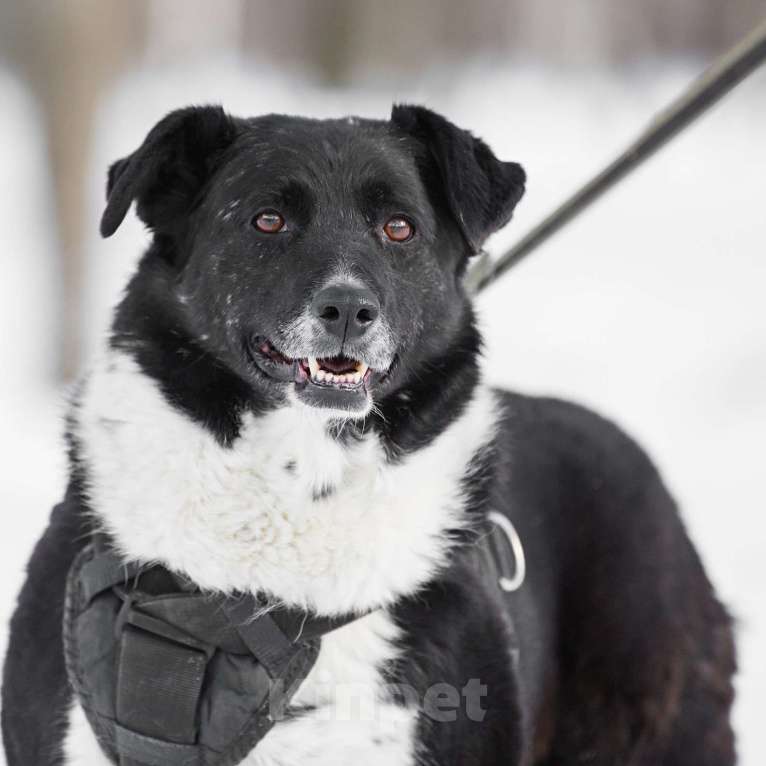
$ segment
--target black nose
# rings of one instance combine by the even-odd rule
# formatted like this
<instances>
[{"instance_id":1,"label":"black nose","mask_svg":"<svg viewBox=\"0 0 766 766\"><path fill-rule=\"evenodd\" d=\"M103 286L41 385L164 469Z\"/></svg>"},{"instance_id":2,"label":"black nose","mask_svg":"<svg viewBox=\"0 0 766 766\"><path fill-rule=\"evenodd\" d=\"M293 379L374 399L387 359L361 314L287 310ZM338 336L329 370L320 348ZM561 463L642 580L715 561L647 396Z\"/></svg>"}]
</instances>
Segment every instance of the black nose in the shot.
<instances>
[{"instance_id":1,"label":"black nose","mask_svg":"<svg viewBox=\"0 0 766 766\"><path fill-rule=\"evenodd\" d=\"M314 297L311 307L312 314L322 322L327 331L344 340L358 338L374 325L380 313L380 303L369 289L349 285L335 285L323 289Z\"/></svg>"}]
</instances>

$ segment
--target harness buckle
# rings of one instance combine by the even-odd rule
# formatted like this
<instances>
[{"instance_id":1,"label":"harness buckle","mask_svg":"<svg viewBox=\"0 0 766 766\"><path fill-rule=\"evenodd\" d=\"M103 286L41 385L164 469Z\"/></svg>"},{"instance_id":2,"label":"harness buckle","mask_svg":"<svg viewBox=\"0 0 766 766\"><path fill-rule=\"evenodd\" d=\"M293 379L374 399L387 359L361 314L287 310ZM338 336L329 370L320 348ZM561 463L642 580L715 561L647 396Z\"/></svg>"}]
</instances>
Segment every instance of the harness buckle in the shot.
<instances>
[{"instance_id":1,"label":"harness buckle","mask_svg":"<svg viewBox=\"0 0 766 766\"><path fill-rule=\"evenodd\" d=\"M193 637L172 625L148 614L133 606L128 609L123 627L129 625L144 631L205 654L209 661L215 653L216 647Z\"/></svg>"},{"instance_id":2,"label":"harness buckle","mask_svg":"<svg viewBox=\"0 0 766 766\"><path fill-rule=\"evenodd\" d=\"M200 640L171 624L145 612L140 609L141 601L132 594L119 587L113 587L114 591L123 602L115 623L116 638L120 638L126 626L130 625L153 635L173 642L205 654L209 661L215 653L216 647L206 642Z\"/></svg>"}]
</instances>

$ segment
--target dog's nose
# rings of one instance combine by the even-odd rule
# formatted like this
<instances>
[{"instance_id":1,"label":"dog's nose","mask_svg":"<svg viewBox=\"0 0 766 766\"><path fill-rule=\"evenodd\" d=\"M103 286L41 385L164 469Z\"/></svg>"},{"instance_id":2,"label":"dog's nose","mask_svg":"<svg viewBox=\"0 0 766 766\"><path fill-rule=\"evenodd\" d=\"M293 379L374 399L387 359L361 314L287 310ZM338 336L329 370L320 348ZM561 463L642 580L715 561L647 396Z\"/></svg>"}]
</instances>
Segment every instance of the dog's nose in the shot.
<instances>
[{"instance_id":1,"label":"dog's nose","mask_svg":"<svg viewBox=\"0 0 766 766\"><path fill-rule=\"evenodd\" d=\"M350 285L334 285L323 289L314 297L311 308L313 315L322 322L327 331L344 340L358 338L374 325L380 313L380 303L369 289Z\"/></svg>"}]
</instances>

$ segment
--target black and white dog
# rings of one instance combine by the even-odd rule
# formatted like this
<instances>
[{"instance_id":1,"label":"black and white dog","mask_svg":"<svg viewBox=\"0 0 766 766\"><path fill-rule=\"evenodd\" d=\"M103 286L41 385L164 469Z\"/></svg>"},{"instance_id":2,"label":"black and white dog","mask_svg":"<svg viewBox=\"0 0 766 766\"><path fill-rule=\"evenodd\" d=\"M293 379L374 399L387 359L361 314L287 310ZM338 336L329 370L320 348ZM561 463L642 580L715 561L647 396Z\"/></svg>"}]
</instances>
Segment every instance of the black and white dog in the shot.
<instances>
[{"instance_id":1,"label":"black and white dog","mask_svg":"<svg viewBox=\"0 0 766 766\"><path fill-rule=\"evenodd\" d=\"M314 615L365 615L323 637L318 660L290 703L295 713L278 722L243 762L250 765L647 764L722 766L736 762L729 720L734 656L730 619L719 604L660 477L643 452L612 424L573 404L491 390L481 382L479 336L463 281L469 259L509 218L525 187L521 166L499 161L484 143L426 108L397 105L388 121L355 119L322 121L274 115L238 120L213 107L180 109L159 122L138 150L110 168L102 234L112 235L133 203L154 237L123 297L102 356L78 390L70 416L71 480L67 503L56 511L34 554L13 622L3 688L3 732L10 766L109 764L66 680L61 628L65 581L72 559L97 529L127 561L158 562L209 592L256 592ZM501 603L460 556L490 509L505 515L517 530L526 552L526 582ZM397 682L417 692L405 700L386 691ZM440 711L453 705L449 716L428 715L436 688ZM355 706L340 693L353 687Z\"/></svg>"}]
</instances>

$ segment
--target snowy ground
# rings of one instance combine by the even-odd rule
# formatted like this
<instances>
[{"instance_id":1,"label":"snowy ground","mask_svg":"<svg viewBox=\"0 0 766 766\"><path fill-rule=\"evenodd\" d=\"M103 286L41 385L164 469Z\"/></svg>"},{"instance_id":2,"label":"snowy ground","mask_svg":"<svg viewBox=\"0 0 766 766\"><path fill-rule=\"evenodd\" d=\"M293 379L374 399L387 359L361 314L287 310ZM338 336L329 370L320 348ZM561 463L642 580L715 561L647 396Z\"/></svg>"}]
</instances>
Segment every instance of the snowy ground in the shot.
<instances>
[{"instance_id":1,"label":"snowy ground","mask_svg":"<svg viewBox=\"0 0 766 766\"><path fill-rule=\"evenodd\" d=\"M763 176L766 165L766 76L749 82L613 194L480 299L492 378L503 385L575 398L617 419L648 447L680 501L691 532L722 595L738 619L741 666L736 722L744 766L766 763L766 748L759 736L766 685L766 608L762 562L766 553L766 495L762 475L766 404L766 226L763 209ZM152 123L171 107L192 102L219 101L234 112L289 111L325 116L352 112L385 117L393 99L424 101L485 137L502 157L523 161L530 176L529 190L513 224L489 248L497 253L612 154L688 81L695 67L682 63L645 67L617 78L598 71L556 72L520 67L505 69L491 63L428 75L404 88L374 87L356 91L323 91L254 66L207 62L204 68L137 75L122 84L102 108L94 146L89 200L88 291L82 309L89 347L97 338L144 234L134 220L108 243L96 240L106 163L134 148ZM0 132L0 250L4 272L0 282L0 459L3 465L0 497L4 518L0 547L0 620L9 615L25 560L65 482L60 416L63 393L49 383L57 303L55 262L51 255L49 184L34 111L20 90L0 72L0 101L4 106Z\"/></svg>"}]
</instances>

